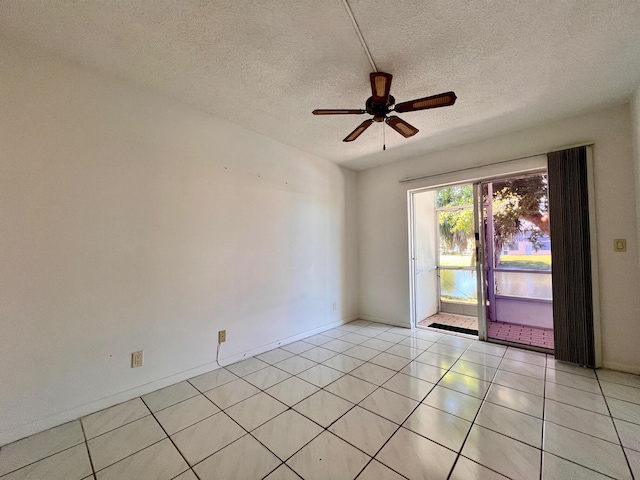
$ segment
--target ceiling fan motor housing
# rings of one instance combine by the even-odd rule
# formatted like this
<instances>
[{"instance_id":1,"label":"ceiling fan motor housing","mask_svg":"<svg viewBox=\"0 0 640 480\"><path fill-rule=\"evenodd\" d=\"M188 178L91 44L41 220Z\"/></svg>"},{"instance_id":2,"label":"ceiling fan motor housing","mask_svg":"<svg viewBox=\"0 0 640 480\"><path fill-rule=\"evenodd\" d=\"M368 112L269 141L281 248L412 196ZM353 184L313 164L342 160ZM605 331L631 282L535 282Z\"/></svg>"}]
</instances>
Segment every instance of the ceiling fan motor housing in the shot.
<instances>
[{"instance_id":1,"label":"ceiling fan motor housing","mask_svg":"<svg viewBox=\"0 0 640 480\"><path fill-rule=\"evenodd\" d=\"M366 112L373 116L373 120L377 122L383 122L386 116L393 108L395 104L395 100L393 96L389 95L389 100L385 103L375 102L371 96L367 99L365 108Z\"/></svg>"}]
</instances>

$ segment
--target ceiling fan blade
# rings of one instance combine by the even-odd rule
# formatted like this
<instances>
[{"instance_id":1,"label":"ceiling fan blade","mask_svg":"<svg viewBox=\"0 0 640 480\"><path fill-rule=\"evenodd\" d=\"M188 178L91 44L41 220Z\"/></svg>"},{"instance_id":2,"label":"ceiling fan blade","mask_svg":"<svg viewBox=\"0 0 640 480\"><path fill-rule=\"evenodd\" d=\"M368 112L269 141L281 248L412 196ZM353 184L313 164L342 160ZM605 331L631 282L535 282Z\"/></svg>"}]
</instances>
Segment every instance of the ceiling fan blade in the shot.
<instances>
[{"instance_id":1,"label":"ceiling fan blade","mask_svg":"<svg viewBox=\"0 0 640 480\"><path fill-rule=\"evenodd\" d=\"M370 80L371 84L373 101L379 103L386 104L389 99L392 76L393 75L381 72L374 72L370 74Z\"/></svg>"},{"instance_id":2,"label":"ceiling fan blade","mask_svg":"<svg viewBox=\"0 0 640 480\"><path fill-rule=\"evenodd\" d=\"M375 121L372 119L368 119L363 122L353 131L346 137L343 140L343 142L350 142L355 140Z\"/></svg>"},{"instance_id":3,"label":"ceiling fan blade","mask_svg":"<svg viewBox=\"0 0 640 480\"><path fill-rule=\"evenodd\" d=\"M391 116L385 120L388 125L396 131L406 138L410 137L414 135L420 131L411 125L400 118L396 116Z\"/></svg>"},{"instance_id":4,"label":"ceiling fan blade","mask_svg":"<svg viewBox=\"0 0 640 480\"><path fill-rule=\"evenodd\" d=\"M317 109L312 112L315 115L326 115L347 114L363 114L367 112L365 110L353 109Z\"/></svg>"},{"instance_id":5,"label":"ceiling fan blade","mask_svg":"<svg viewBox=\"0 0 640 480\"><path fill-rule=\"evenodd\" d=\"M453 105L457 98L454 92L447 92L441 94L400 103L396 105L394 110L401 113L448 106Z\"/></svg>"}]
</instances>

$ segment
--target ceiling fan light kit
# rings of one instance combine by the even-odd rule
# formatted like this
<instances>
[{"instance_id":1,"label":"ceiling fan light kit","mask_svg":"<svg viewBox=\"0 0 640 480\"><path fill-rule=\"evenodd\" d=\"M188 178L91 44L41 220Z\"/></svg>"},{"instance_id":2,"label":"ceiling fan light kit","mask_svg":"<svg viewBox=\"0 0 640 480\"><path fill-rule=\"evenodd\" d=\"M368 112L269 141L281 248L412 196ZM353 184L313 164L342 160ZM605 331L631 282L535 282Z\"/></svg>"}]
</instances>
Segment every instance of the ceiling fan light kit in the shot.
<instances>
[{"instance_id":1,"label":"ceiling fan light kit","mask_svg":"<svg viewBox=\"0 0 640 480\"><path fill-rule=\"evenodd\" d=\"M396 105L394 97L390 95L392 75L384 72L372 72L370 78L372 96L367 99L364 110L350 109L316 109L312 113L316 115L369 114L374 117L363 122L342 141L349 142L356 140L373 122L384 122L405 138L415 135L419 130L397 116L387 116L392 112L404 113L453 105L457 98L453 91L400 103Z\"/></svg>"}]
</instances>

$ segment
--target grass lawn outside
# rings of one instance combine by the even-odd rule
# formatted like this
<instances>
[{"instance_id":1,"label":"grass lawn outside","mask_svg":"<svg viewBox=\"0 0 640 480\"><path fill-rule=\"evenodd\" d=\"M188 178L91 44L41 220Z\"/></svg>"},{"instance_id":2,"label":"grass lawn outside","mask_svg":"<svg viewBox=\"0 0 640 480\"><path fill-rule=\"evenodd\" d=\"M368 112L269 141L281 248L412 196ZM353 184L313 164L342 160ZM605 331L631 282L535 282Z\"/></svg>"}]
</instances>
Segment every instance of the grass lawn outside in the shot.
<instances>
[{"instance_id":1,"label":"grass lawn outside","mask_svg":"<svg viewBox=\"0 0 640 480\"><path fill-rule=\"evenodd\" d=\"M476 304L477 302L477 298L473 297L474 298L469 298L460 296L442 295L441 296L441 301L444 302L456 303L471 304Z\"/></svg>"},{"instance_id":2,"label":"grass lawn outside","mask_svg":"<svg viewBox=\"0 0 640 480\"><path fill-rule=\"evenodd\" d=\"M500 259L501 261L501 267L512 268L535 269L547 270L551 268L551 254L545 255L502 255Z\"/></svg>"},{"instance_id":3,"label":"grass lawn outside","mask_svg":"<svg viewBox=\"0 0 640 480\"><path fill-rule=\"evenodd\" d=\"M440 266L461 267L475 267L475 255L469 254L454 254L452 255L440 255Z\"/></svg>"},{"instance_id":4,"label":"grass lawn outside","mask_svg":"<svg viewBox=\"0 0 640 480\"><path fill-rule=\"evenodd\" d=\"M501 267L508 268L537 269L548 270L551 266L551 254L546 255L501 255ZM445 267L475 267L475 256L471 254L454 254L452 255L440 255L440 266Z\"/></svg>"}]
</instances>

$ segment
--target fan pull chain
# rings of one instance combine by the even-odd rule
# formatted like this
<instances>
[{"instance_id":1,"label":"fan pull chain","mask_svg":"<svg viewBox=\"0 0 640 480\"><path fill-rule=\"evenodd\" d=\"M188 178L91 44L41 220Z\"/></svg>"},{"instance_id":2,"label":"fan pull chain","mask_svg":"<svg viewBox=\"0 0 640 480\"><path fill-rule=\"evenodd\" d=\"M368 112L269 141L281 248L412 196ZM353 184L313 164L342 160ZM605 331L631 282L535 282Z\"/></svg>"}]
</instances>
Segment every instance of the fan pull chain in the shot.
<instances>
[{"instance_id":1,"label":"fan pull chain","mask_svg":"<svg viewBox=\"0 0 640 480\"><path fill-rule=\"evenodd\" d=\"M383 137L383 151L386 151L386 144L385 127L385 123L387 123L383 121L382 123Z\"/></svg>"}]
</instances>

